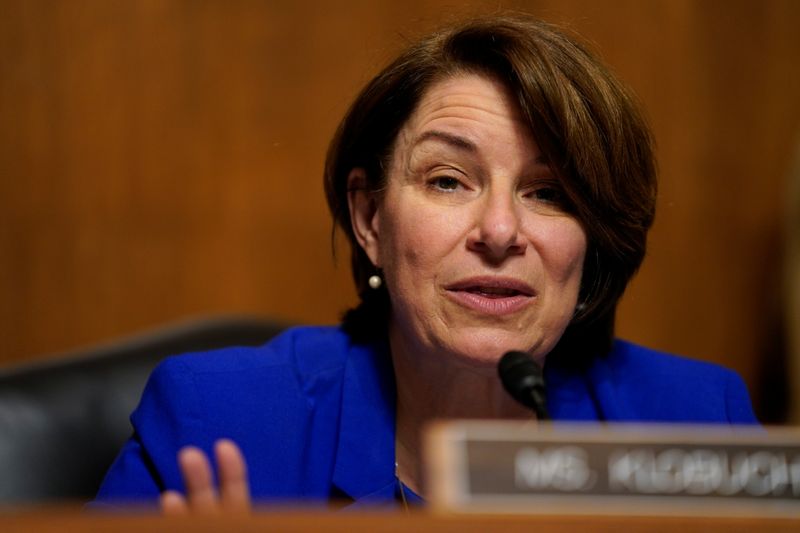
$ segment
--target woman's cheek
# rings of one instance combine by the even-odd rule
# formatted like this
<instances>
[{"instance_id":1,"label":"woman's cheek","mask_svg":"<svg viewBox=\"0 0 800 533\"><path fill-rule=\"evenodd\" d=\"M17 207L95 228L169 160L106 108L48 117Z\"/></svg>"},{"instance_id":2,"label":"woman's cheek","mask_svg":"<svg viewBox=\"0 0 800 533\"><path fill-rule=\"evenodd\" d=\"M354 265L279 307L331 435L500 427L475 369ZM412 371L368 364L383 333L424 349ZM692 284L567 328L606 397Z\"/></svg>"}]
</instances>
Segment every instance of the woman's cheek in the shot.
<instances>
[{"instance_id":1,"label":"woman's cheek","mask_svg":"<svg viewBox=\"0 0 800 533\"><path fill-rule=\"evenodd\" d=\"M540 226L531 239L535 243L540 243L534 245L552 279L556 282L562 284L571 282L582 273L587 243L584 231L576 221L566 218L551 221L547 220L540 222Z\"/></svg>"}]
</instances>

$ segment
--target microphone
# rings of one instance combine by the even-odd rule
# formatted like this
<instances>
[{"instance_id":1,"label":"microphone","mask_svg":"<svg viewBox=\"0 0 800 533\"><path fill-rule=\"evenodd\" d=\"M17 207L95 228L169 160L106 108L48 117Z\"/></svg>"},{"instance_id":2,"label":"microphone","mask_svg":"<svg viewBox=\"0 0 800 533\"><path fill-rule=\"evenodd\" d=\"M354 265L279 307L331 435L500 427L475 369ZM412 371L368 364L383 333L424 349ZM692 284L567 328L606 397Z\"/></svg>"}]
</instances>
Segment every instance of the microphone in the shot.
<instances>
[{"instance_id":1,"label":"microphone","mask_svg":"<svg viewBox=\"0 0 800 533\"><path fill-rule=\"evenodd\" d=\"M506 390L512 397L523 405L534 411L538 420L549 420L549 415L546 408L545 391L545 384L542 369L529 354L517 351L509 351L501 358L498 364L498 370L500 378Z\"/></svg>"}]
</instances>

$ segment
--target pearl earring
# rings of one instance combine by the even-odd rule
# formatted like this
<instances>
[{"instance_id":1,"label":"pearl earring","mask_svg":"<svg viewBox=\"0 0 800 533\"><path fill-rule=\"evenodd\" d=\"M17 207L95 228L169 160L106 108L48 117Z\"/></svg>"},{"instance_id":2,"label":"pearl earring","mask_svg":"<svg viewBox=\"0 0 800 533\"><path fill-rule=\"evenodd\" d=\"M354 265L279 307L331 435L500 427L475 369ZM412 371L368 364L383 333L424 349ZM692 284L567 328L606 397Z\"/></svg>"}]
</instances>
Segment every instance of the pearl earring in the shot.
<instances>
[{"instance_id":1,"label":"pearl earring","mask_svg":"<svg viewBox=\"0 0 800 533\"><path fill-rule=\"evenodd\" d=\"M373 275L368 278L368 284L372 289L376 289L380 288L382 284L382 280L380 276L378 275Z\"/></svg>"}]
</instances>

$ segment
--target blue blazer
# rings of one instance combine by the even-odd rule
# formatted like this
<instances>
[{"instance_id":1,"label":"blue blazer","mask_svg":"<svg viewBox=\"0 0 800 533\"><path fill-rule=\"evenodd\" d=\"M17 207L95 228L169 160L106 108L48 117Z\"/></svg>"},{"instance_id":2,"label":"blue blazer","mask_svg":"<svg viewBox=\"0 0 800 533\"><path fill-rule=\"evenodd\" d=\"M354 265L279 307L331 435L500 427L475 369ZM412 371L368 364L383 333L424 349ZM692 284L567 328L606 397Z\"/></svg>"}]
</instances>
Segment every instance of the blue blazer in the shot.
<instances>
[{"instance_id":1,"label":"blue blazer","mask_svg":"<svg viewBox=\"0 0 800 533\"><path fill-rule=\"evenodd\" d=\"M155 501L164 489L184 490L175 455L183 445L194 444L209 453L216 439L227 437L238 443L247 459L252 496L257 500L329 500L333 498L350 498L357 504L393 503L398 485L394 476L395 438L395 381L386 345L356 345L337 327L303 327L288 330L263 347L237 348L168 358L155 369L147 384L140 403L131 417L134 432L107 474L96 499L98 503ZM609 355L595 359L588 367L580 370L547 364L548 408L553 419L576 421L627 421L744 424L756 423L744 383L735 373L715 365L656 352L618 340Z\"/></svg>"}]
</instances>

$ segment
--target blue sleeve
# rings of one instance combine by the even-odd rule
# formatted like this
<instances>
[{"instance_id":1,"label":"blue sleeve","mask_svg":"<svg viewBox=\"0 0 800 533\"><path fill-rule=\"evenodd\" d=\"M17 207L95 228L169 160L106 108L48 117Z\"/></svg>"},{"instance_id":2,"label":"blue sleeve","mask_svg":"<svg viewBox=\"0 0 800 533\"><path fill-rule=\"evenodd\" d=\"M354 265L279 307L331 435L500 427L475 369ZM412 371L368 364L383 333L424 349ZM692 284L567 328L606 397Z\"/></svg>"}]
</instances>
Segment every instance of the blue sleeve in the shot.
<instances>
[{"instance_id":1,"label":"blue sleeve","mask_svg":"<svg viewBox=\"0 0 800 533\"><path fill-rule=\"evenodd\" d=\"M749 395L745 384L741 377L735 372L728 370L725 386L725 394L726 408L728 421L732 424L757 424L759 423L753 412Z\"/></svg>"},{"instance_id":2,"label":"blue sleeve","mask_svg":"<svg viewBox=\"0 0 800 533\"><path fill-rule=\"evenodd\" d=\"M188 354L166 359L154 370L147 383L139 405L131 416L134 432L107 473L92 508L114 505L156 503L160 493L167 489L183 492L185 488L177 461L177 452L186 445L196 446L205 452L215 468L212 448L216 439L227 438L236 442L247 461L252 497L261 499L298 498L319 498L328 495L333 461L337 444L342 375L348 339L334 328L292 328L260 347L237 347L202 353Z\"/></svg>"},{"instance_id":3,"label":"blue sleeve","mask_svg":"<svg viewBox=\"0 0 800 533\"><path fill-rule=\"evenodd\" d=\"M135 432L130 440L126 443L106 475L95 500L107 503L155 502L161 491L168 489L183 490L183 484L176 458L176 452L182 446L190 443L202 445L202 419L198 411L200 404L193 382L193 374L178 357L166 360L158 366L149 379L139 405L130 418Z\"/></svg>"}]
</instances>

